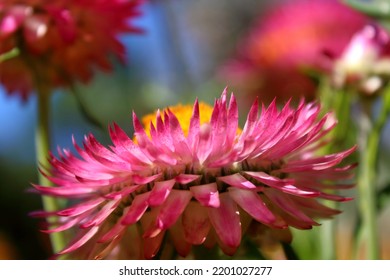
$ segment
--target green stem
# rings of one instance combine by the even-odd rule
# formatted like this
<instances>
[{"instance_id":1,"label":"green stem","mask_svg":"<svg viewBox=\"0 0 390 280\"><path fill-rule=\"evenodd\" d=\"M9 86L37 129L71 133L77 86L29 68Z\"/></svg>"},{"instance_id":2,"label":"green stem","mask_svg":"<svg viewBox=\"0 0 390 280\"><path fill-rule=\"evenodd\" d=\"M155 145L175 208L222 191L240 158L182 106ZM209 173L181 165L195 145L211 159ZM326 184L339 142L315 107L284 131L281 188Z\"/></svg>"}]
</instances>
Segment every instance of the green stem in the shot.
<instances>
[{"instance_id":1,"label":"green stem","mask_svg":"<svg viewBox=\"0 0 390 280\"><path fill-rule=\"evenodd\" d=\"M335 152L345 147L348 141L348 128L350 121L351 93L341 90L329 90L329 88L323 88L323 94L322 99L326 112L332 109L334 110L338 121L338 125L333 130L331 135L332 143L328 145L323 149L322 154L327 154ZM324 260L329 260L336 259L336 242L335 238L336 232L336 221L333 219L323 221L319 231L320 245L320 257ZM324 204L331 208L336 208L336 203L333 201L325 201Z\"/></svg>"},{"instance_id":2,"label":"green stem","mask_svg":"<svg viewBox=\"0 0 390 280\"><path fill-rule=\"evenodd\" d=\"M18 48L14 48L9 51L5 53L0 55L0 63L4 62L17 56L20 54L20 50Z\"/></svg>"},{"instance_id":3,"label":"green stem","mask_svg":"<svg viewBox=\"0 0 390 280\"><path fill-rule=\"evenodd\" d=\"M381 134L384 126L390 113L390 88L387 88L383 97L383 105L378 117L373 126L368 128L364 127L361 128L361 151L360 169L358 181L359 202L359 206L362 222L359 236L363 239L358 241L360 246L364 243L367 249L367 259L379 259L379 254L378 233L376 216L377 216L376 186L377 170L377 160ZM361 126L370 121L370 116L364 115L367 120L362 119Z\"/></svg>"},{"instance_id":4,"label":"green stem","mask_svg":"<svg viewBox=\"0 0 390 280\"><path fill-rule=\"evenodd\" d=\"M44 165L47 161L48 156L50 148L50 135L49 126L50 104L50 92L45 86L39 85L37 86L38 90L38 117L35 134L36 151L37 165ZM65 245L65 240L64 236L62 232L52 233L50 236L51 243L53 251L56 253L63 249ZM55 211L59 209L58 200L55 198L46 196L42 196L42 201L44 210L50 212ZM52 184L44 175L39 172L38 177L39 184L45 186L51 186ZM56 224L59 220L55 217L49 217L48 220L49 224Z\"/></svg>"}]
</instances>

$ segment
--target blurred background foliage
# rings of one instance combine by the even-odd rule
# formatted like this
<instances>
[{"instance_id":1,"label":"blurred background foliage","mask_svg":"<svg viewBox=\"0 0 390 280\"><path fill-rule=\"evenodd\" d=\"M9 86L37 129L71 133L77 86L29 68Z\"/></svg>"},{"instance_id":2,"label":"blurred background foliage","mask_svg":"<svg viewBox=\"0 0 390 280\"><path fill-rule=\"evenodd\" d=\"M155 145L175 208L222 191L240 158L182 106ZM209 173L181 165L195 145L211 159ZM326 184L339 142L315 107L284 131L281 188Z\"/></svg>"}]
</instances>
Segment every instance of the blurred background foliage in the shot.
<instances>
[{"instance_id":1,"label":"blurred background foliage","mask_svg":"<svg viewBox=\"0 0 390 280\"><path fill-rule=\"evenodd\" d=\"M113 73L107 74L97 72L92 82L86 85L77 85L77 97L62 90L58 90L52 99L52 142L55 146L72 148L72 134L80 144L84 135L92 132L103 143L109 143L107 126L115 121L131 135L131 115L132 109L140 116L169 105L180 103L192 103L195 98L211 103L219 96L225 86L229 86L238 98L241 113L246 113L248 102L241 97L238 89L217 77L219 67L235 54L239 40L247 34L252 24L264 15L270 5L275 5L282 1L260 0L197 0L154 0L143 3L143 15L135 21L136 25L144 29L144 34L124 36L120 40L125 44L127 51L127 65L116 64ZM0 259L46 259L50 257L49 241L47 235L39 232L38 220L28 217L29 212L42 208L39 196L28 192L31 183L37 181L34 148L34 126L36 122L36 95L24 102L17 98L6 95L0 86ZM346 213L336 217L337 225L337 259L352 259L356 255L353 251L354 224L356 220L356 202L352 201L338 206ZM308 231L294 231L294 240L292 245L301 259L319 259L318 228ZM383 259L390 259L390 209L387 195L379 203L384 206L379 213L378 222L380 234ZM380 167L383 178L379 178L385 190L389 181L390 142L383 140L381 144ZM380 17L385 12L390 13L389 1L354 1L357 7L371 4L375 7L383 7L376 10L370 6L370 13ZM81 102L89 116L95 119L98 125L91 124L80 111ZM390 139L390 129L387 125L383 139ZM349 190L345 194L355 197L355 190Z\"/></svg>"}]
</instances>

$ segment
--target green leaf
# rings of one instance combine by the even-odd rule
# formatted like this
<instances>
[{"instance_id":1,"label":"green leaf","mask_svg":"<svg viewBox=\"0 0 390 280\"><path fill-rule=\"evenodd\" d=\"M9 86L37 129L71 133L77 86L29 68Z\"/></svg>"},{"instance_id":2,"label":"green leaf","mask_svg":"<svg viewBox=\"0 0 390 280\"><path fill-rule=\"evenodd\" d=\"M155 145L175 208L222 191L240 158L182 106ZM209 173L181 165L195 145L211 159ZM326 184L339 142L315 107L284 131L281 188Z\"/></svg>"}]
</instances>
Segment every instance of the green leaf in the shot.
<instances>
[{"instance_id":1,"label":"green leaf","mask_svg":"<svg viewBox=\"0 0 390 280\"><path fill-rule=\"evenodd\" d=\"M0 55L0 63L4 62L17 56L21 53L20 52L18 48L14 48L8 52L5 53Z\"/></svg>"},{"instance_id":2,"label":"green leaf","mask_svg":"<svg viewBox=\"0 0 390 280\"><path fill-rule=\"evenodd\" d=\"M390 0L344 0L345 3L351 7L369 16L376 18L390 18Z\"/></svg>"}]
</instances>

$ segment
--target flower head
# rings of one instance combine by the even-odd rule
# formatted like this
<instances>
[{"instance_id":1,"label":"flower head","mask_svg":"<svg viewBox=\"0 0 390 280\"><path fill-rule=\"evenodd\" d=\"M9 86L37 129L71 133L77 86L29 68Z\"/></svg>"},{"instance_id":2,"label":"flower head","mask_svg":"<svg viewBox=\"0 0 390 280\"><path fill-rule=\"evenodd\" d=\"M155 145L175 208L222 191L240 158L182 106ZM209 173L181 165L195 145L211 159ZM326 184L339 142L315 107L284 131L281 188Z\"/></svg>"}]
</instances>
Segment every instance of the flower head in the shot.
<instances>
[{"instance_id":1,"label":"flower head","mask_svg":"<svg viewBox=\"0 0 390 280\"><path fill-rule=\"evenodd\" d=\"M383 87L384 82L389 80L390 76L390 36L387 31L379 26L370 24L361 29L355 34L338 59L335 61L333 71L333 81L336 87L357 86L357 91L369 95L373 94Z\"/></svg>"},{"instance_id":2,"label":"flower head","mask_svg":"<svg viewBox=\"0 0 390 280\"><path fill-rule=\"evenodd\" d=\"M251 27L248 36L239 42L237 54L222 67L220 76L225 80L227 79L244 93L261 96L262 100L271 102L276 95L279 101L288 100L292 97L304 97L308 100L315 98L316 84L311 76L313 72L328 68L328 61L327 56L337 57L348 43L353 34L363 27L368 21L366 17L336 0L296 0L292 1L288 0L274 6Z\"/></svg>"},{"instance_id":3,"label":"flower head","mask_svg":"<svg viewBox=\"0 0 390 280\"><path fill-rule=\"evenodd\" d=\"M139 0L35 0L4 0L0 6L0 55L15 48L19 49L20 55L12 59L2 62L0 69L0 81L9 93L19 93L25 100L32 90L36 89L38 83L43 83L50 88L65 86L76 80L86 82L91 79L94 67L109 71L112 67L108 57L112 54L124 62L125 48L117 38L118 33L131 32L139 32L140 30L130 24L129 20L139 15Z\"/></svg>"},{"instance_id":4,"label":"flower head","mask_svg":"<svg viewBox=\"0 0 390 280\"><path fill-rule=\"evenodd\" d=\"M287 229L291 226L300 229L309 229L318 224L314 219L330 217L340 211L323 206L317 199L341 201L349 199L326 192L330 190L351 187L348 183L354 165L340 166L341 161L354 151L354 147L343 152L321 156L315 154L324 143L324 137L335 126L335 120L329 115L319 118L319 106L302 102L297 109L291 108L288 102L279 112L274 102L267 108L263 107L260 114L257 101L252 105L243 129L238 130L238 108L233 94L228 102L225 90L221 97L216 100L211 116L207 122L200 124L201 113L198 101L194 104L190 120L181 126L176 115L168 109L163 112L157 111L154 122L150 124L150 131L146 132L135 113L133 119L136 142L115 124L109 130L113 145L106 148L91 135L85 136L84 149L74 143L80 157L65 149L59 152L59 157L51 156L52 175L48 177L57 187L34 186L43 195L55 196L77 201L68 208L51 213L39 212L34 214L45 217L53 215L61 217L61 223L50 228L46 232L57 232L73 228L76 232L75 239L59 254L69 254L74 258L151 258L157 254L163 239L167 235L180 255L186 256L194 245L213 246L217 243L226 254L232 255L239 246L242 238L251 223L263 225L271 229ZM188 134L183 133L184 126L188 127Z\"/></svg>"}]
</instances>

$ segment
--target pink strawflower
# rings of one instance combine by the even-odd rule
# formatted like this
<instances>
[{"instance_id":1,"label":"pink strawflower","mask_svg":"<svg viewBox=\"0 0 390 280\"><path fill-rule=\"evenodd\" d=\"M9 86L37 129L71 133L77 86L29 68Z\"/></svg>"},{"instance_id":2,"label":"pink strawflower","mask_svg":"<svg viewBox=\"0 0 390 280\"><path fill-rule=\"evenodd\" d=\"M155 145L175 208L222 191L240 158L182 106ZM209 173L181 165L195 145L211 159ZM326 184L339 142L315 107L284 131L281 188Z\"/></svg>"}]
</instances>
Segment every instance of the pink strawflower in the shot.
<instances>
[{"instance_id":1,"label":"pink strawflower","mask_svg":"<svg viewBox=\"0 0 390 280\"><path fill-rule=\"evenodd\" d=\"M263 101L272 101L276 95L279 101L288 100L292 97L299 98L303 97L309 100L314 100L317 86L312 76L316 71L321 71L328 68L328 56L335 57L339 56L355 32L359 30L368 22L368 18L336 0L286 0L274 5L258 19L250 29L248 35L239 43L236 55L222 67L220 76L248 95L261 96Z\"/></svg>"},{"instance_id":2,"label":"pink strawflower","mask_svg":"<svg viewBox=\"0 0 390 280\"><path fill-rule=\"evenodd\" d=\"M274 102L267 108L263 106L260 115L257 100L253 103L242 131L238 127L238 109L234 95L227 101L226 89L220 98L216 100L209 122L200 123L199 102L195 102L189 124L188 136L184 134L177 116L168 109L163 112L157 111L155 121L156 125L150 124L150 132L145 131L137 116L133 114L134 135L136 142L115 124L109 130L113 145L105 148L93 135L86 136L82 148L74 143L80 157L65 149L59 152L59 157L51 156L52 176L46 175L57 187L34 186L43 195L54 196L76 201L71 207L53 213L37 212L38 217L59 216L62 222L45 232L58 232L73 228L76 233L72 242L58 254L70 254L70 258L92 259L97 258L152 258L157 254L166 233L180 255L185 256L190 253L192 245L203 245L209 247L218 244L225 254L231 255L235 253L250 223L261 224L273 229L287 229L291 226L300 229L309 229L318 224L314 218L329 218L340 211L323 206L317 199L340 201L349 200L326 191L353 187L348 182L354 165L339 166L340 162L354 151L355 147L339 153L321 156L315 154L320 146L324 146L326 134L334 128L335 120L329 115L319 118L319 105L301 103L297 109L291 108L288 102L280 112Z\"/></svg>"},{"instance_id":3,"label":"pink strawflower","mask_svg":"<svg viewBox=\"0 0 390 280\"><path fill-rule=\"evenodd\" d=\"M357 32L346 47L339 58L335 61L333 69L333 81L335 86L340 87L354 87L356 91L367 95L371 95L378 92L390 78L390 36L388 31L377 25L371 24L366 26Z\"/></svg>"},{"instance_id":4,"label":"pink strawflower","mask_svg":"<svg viewBox=\"0 0 390 280\"><path fill-rule=\"evenodd\" d=\"M131 25L128 21L140 15L139 7L141 1L135 0L3 0L0 6L0 55L15 48L19 49L21 55L1 63L0 72L0 81L5 87L9 94L19 93L25 101L31 92L37 88L39 82L50 89L57 87L68 86L75 81L88 82L92 76L95 67L109 72L112 67L109 57L113 55L123 61L125 57L125 46L116 38L119 34L127 32L141 32L138 28Z\"/></svg>"}]
</instances>

